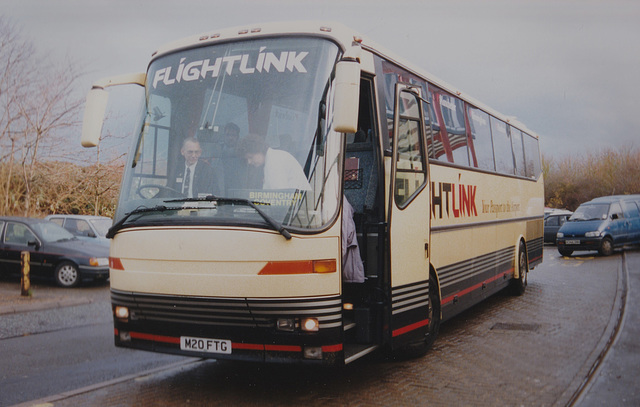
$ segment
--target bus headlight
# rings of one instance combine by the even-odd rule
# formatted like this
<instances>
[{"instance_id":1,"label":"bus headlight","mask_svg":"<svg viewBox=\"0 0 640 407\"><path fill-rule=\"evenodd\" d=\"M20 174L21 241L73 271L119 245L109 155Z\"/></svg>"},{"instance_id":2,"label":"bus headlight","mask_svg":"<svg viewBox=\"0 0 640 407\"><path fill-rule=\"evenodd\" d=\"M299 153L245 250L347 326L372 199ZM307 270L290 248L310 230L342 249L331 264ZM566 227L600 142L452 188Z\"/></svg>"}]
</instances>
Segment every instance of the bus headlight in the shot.
<instances>
[{"instance_id":1,"label":"bus headlight","mask_svg":"<svg viewBox=\"0 0 640 407\"><path fill-rule=\"evenodd\" d=\"M129 318L129 311L128 307L120 306L116 306L114 310L114 314L116 318L120 320L127 321Z\"/></svg>"},{"instance_id":2,"label":"bus headlight","mask_svg":"<svg viewBox=\"0 0 640 407\"><path fill-rule=\"evenodd\" d=\"M596 237L600 236L600 232L598 231L590 231L592 232L587 232L585 233L585 237Z\"/></svg>"},{"instance_id":3,"label":"bus headlight","mask_svg":"<svg viewBox=\"0 0 640 407\"><path fill-rule=\"evenodd\" d=\"M301 322L301 328L303 331L310 332L317 332L319 329L319 323L317 318L304 318Z\"/></svg>"}]
</instances>

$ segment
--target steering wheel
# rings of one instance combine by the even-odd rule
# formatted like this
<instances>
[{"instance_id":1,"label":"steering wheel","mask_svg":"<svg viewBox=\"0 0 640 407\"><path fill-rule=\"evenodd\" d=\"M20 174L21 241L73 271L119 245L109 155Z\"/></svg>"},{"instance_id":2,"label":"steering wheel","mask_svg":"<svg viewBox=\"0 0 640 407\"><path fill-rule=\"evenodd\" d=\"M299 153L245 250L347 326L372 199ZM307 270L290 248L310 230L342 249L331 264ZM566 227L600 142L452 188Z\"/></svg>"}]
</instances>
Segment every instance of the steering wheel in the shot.
<instances>
[{"instance_id":1,"label":"steering wheel","mask_svg":"<svg viewBox=\"0 0 640 407\"><path fill-rule=\"evenodd\" d=\"M136 195L137 194L144 199L151 199L157 197L162 194L166 194L166 196L176 196L180 197L184 196L182 193L170 187L165 186L161 185L150 184L140 185L136 191Z\"/></svg>"}]
</instances>

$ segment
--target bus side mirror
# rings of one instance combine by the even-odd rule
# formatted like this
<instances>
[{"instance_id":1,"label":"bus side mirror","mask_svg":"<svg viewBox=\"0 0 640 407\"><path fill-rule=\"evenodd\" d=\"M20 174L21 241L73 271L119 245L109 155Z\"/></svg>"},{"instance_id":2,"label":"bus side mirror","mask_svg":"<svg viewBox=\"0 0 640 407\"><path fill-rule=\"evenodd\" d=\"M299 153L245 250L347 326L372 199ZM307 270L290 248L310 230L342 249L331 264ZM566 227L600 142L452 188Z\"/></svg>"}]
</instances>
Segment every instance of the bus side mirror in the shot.
<instances>
[{"instance_id":1,"label":"bus side mirror","mask_svg":"<svg viewBox=\"0 0 640 407\"><path fill-rule=\"evenodd\" d=\"M146 73L136 73L134 74L127 74L97 81L89 92L86 99L82 130L81 144L85 147L96 147L99 143L105 116L109 95L105 87L133 84L144 87L146 79Z\"/></svg>"},{"instance_id":2,"label":"bus side mirror","mask_svg":"<svg viewBox=\"0 0 640 407\"><path fill-rule=\"evenodd\" d=\"M333 105L333 128L336 132L349 133L353 133L357 132L359 105L360 81L360 66L359 61L355 58L344 58L336 64L335 85L335 89Z\"/></svg>"},{"instance_id":3,"label":"bus side mirror","mask_svg":"<svg viewBox=\"0 0 640 407\"><path fill-rule=\"evenodd\" d=\"M89 92L86 100L83 121L81 143L83 147L93 147L98 146L102 129L109 96L108 92L101 88L92 88Z\"/></svg>"}]
</instances>

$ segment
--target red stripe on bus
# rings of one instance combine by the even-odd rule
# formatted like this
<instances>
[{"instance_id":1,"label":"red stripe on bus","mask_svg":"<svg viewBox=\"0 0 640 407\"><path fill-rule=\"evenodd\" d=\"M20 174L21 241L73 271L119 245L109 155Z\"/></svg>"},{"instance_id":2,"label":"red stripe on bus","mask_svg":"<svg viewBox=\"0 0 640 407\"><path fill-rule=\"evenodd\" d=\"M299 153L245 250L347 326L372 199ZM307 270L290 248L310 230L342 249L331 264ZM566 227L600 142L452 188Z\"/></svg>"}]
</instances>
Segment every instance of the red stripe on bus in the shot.
<instances>
[{"instance_id":1,"label":"red stripe on bus","mask_svg":"<svg viewBox=\"0 0 640 407\"><path fill-rule=\"evenodd\" d=\"M426 319L406 326L393 331L391 336L395 337L406 333L424 326L428 325L429 321L430 320Z\"/></svg>"},{"instance_id":2,"label":"red stripe on bus","mask_svg":"<svg viewBox=\"0 0 640 407\"><path fill-rule=\"evenodd\" d=\"M303 349L299 346L285 345L265 345L265 350L268 351L276 351L295 352L301 352L302 350Z\"/></svg>"},{"instance_id":3,"label":"red stripe on bus","mask_svg":"<svg viewBox=\"0 0 640 407\"><path fill-rule=\"evenodd\" d=\"M232 343L232 349L236 349L251 350L263 351L264 349L264 345L260 344L242 343L234 343L236 342Z\"/></svg>"},{"instance_id":4,"label":"red stripe on bus","mask_svg":"<svg viewBox=\"0 0 640 407\"><path fill-rule=\"evenodd\" d=\"M160 342L176 344L180 344L180 337L173 337L158 335L149 334L134 332L130 332L130 337L132 338Z\"/></svg>"},{"instance_id":5,"label":"red stripe on bus","mask_svg":"<svg viewBox=\"0 0 640 407\"><path fill-rule=\"evenodd\" d=\"M493 277L475 285L467 288L452 295L442 300L441 304L444 305L454 300L455 296L462 296L468 294L477 289L482 288L482 286L486 284L494 281L504 277L505 275L513 273L513 269L510 269Z\"/></svg>"},{"instance_id":6,"label":"red stripe on bus","mask_svg":"<svg viewBox=\"0 0 640 407\"><path fill-rule=\"evenodd\" d=\"M343 350L343 345L341 344L338 344L334 345L322 346L322 349L323 353L328 352L326 353L338 352Z\"/></svg>"}]
</instances>

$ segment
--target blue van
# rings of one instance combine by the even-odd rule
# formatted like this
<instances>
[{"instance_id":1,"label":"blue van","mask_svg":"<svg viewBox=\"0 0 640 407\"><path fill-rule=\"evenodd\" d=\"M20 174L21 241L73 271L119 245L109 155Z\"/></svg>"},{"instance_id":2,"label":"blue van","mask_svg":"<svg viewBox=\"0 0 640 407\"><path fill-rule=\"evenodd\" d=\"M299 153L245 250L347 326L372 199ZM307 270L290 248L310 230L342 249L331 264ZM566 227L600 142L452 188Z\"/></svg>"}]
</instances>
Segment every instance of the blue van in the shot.
<instances>
[{"instance_id":1,"label":"blue van","mask_svg":"<svg viewBox=\"0 0 640 407\"><path fill-rule=\"evenodd\" d=\"M640 243L640 195L617 195L596 198L580 205L564 225L557 232L557 245L559 253L564 256L570 256L574 251L583 250L597 250L601 254L607 256L612 254L614 249L629 244Z\"/></svg>"}]
</instances>

